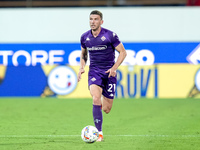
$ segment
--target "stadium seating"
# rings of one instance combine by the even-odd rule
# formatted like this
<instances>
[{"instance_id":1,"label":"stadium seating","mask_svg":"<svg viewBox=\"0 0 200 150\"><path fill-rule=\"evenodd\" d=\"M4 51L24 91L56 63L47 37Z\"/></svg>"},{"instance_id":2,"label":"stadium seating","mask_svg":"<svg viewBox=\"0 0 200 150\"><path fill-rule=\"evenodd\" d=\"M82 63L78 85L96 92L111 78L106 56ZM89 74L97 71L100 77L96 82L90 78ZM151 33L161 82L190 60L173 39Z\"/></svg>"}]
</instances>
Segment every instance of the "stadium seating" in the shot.
<instances>
[{"instance_id":1,"label":"stadium seating","mask_svg":"<svg viewBox=\"0 0 200 150\"><path fill-rule=\"evenodd\" d=\"M0 0L0 7L74 7L101 6L185 6L187 2L187 0L99 0L101 1L97 0Z\"/></svg>"}]
</instances>

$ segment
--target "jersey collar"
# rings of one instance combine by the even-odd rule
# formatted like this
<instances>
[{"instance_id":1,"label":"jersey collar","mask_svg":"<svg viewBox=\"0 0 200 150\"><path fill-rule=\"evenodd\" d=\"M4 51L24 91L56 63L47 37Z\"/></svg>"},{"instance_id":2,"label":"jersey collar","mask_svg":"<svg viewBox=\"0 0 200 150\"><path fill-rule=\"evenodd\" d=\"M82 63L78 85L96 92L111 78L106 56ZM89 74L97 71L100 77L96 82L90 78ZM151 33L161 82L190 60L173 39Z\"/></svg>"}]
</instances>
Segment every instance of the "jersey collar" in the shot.
<instances>
[{"instance_id":1,"label":"jersey collar","mask_svg":"<svg viewBox=\"0 0 200 150\"><path fill-rule=\"evenodd\" d=\"M104 32L104 28L101 27L101 30L98 36L97 37L102 35ZM92 33L92 30L90 30L90 37L94 37Z\"/></svg>"}]
</instances>

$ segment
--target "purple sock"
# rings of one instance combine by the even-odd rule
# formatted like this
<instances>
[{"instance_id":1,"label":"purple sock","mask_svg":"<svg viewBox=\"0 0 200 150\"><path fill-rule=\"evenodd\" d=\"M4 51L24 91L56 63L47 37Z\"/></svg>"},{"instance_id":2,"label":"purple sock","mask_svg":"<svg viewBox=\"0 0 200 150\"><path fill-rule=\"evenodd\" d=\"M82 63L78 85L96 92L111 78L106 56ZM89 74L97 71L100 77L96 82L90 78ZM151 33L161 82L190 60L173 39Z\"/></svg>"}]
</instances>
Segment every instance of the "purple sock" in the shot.
<instances>
[{"instance_id":1,"label":"purple sock","mask_svg":"<svg viewBox=\"0 0 200 150\"><path fill-rule=\"evenodd\" d=\"M102 113L101 106L97 105L93 105L93 115L94 123L96 127L98 130L98 131L102 131L102 127L103 117Z\"/></svg>"}]
</instances>

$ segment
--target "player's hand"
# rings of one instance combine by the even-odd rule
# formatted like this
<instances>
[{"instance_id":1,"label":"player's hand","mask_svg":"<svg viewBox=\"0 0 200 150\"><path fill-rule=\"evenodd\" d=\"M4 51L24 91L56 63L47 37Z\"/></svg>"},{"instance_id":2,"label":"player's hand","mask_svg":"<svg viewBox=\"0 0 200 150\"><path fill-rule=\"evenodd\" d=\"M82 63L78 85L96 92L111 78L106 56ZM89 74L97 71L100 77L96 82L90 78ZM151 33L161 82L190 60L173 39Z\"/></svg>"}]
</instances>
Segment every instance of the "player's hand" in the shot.
<instances>
[{"instance_id":1,"label":"player's hand","mask_svg":"<svg viewBox=\"0 0 200 150\"><path fill-rule=\"evenodd\" d=\"M109 69L104 73L109 73L108 77L112 77L111 76L115 77L116 75L116 70L115 70L111 68Z\"/></svg>"},{"instance_id":2,"label":"player's hand","mask_svg":"<svg viewBox=\"0 0 200 150\"><path fill-rule=\"evenodd\" d=\"M82 68L79 70L78 77L78 83L81 79L81 73L82 75L85 71L84 68Z\"/></svg>"}]
</instances>

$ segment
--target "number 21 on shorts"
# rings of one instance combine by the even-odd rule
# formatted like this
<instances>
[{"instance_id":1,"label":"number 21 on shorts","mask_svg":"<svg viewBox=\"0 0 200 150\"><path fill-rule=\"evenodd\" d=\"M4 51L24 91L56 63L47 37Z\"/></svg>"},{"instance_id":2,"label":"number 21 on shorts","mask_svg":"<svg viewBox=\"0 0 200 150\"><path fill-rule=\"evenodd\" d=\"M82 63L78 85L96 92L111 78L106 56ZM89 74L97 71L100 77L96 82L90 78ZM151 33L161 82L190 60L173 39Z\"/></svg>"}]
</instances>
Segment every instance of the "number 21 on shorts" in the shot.
<instances>
[{"instance_id":1,"label":"number 21 on shorts","mask_svg":"<svg viewBox=\"0 0 200 150\"><path fill-rule=\"evenodd\" d=\"M114 92L112 91L113 89L115 93L116 84L109 84L108 87L109 85L108 92Z\"/></svg>"}]
</instances>

